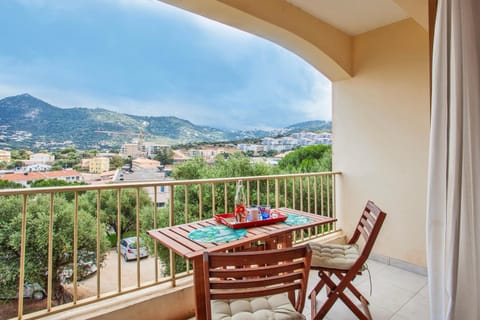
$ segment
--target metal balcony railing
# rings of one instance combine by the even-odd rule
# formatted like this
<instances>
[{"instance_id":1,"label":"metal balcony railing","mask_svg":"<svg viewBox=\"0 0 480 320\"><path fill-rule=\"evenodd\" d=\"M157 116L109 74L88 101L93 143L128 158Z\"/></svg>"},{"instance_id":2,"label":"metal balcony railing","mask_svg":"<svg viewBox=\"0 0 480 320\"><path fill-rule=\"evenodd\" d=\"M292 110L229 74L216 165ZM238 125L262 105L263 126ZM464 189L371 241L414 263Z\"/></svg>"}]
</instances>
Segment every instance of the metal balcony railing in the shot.
<instances>
[{"instance_id":1,"label":"metal balcony railing","mask_svg":"<svg viewBox=\"0 0 480 320\"><path fill-rule=\"evenodd\" d=\"M296 174L175 181L166 181L63 187L0 190L1 221L0 232L9 231L9 235L0 236L2 250L0 258L6 266L17 266L11 271L0 275L0 292L12 287L21 298L31 289L23 284L34 282L44 288L46 297L35 310L35 316L29 315L30 309L25 306L32 300L18 299L15 318L36 318L141 289L168 282L175 287L177 279L191 275L191 264L154 242L145 235L147 230L210 218L215 214L233 211L236 180L243 179L248 205L269 205L273 207L288 207L335 218L335 179L339 172ZM150 257L147 261L137 256L134 262L124 263L121 254L121 239L127 236L134 236L137 249L144 243L149 247ZM335 224L298 231L293 236L296 243L312 239L335 230ZM87 294L80 292L80 288L88 282L89 289ZM96 271L85 279L89 272ZM3 291L0 296L9 294Z\"/></svg>"}]
</instances>

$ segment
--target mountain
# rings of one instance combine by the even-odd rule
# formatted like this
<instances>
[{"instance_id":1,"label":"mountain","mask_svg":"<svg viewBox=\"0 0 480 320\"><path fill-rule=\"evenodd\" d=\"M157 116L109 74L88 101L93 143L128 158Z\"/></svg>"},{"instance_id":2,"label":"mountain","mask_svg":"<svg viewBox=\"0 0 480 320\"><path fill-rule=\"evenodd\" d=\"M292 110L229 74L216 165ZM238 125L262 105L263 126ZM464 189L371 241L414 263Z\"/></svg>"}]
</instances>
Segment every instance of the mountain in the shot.
<instances>
[{"instance_id":1,"label":"mountain","mask_svg":"<svg viewBox=\"0 0 480 320\"><path fill-rule=\"evenodd\" d=\"M130 142L133 138L137 138L141 129L145 140L158 143L173 144L196 142L210 142L239 140L249 138L260 138L293 132L306 131L331 130L331 122L317 121L310 121L271 131L256 130L246 131L228 131L194 124L189 121L170 116L153 117L129 115L98 108L61 108L54 106L28 94L23 94L5 98L0 100L0 148L9 148L13 149L26 148L34 150L43 149L59 149L67 147L74 147L81 150L94 149L117 148L124 143Z\"/></svg>"},{"instance_id":2,"label":"mountain","mask_svg":"<svg viewBox=\"0 0 480 320\"><path fill-rule=\"evenodd\" d=\"M286 127L285 130L289 133L299 132L306 131L327 131L331 132L332 128L331 121L315 120L311 121L308 121L299 123Z\"/></svg>"}]
</instances>

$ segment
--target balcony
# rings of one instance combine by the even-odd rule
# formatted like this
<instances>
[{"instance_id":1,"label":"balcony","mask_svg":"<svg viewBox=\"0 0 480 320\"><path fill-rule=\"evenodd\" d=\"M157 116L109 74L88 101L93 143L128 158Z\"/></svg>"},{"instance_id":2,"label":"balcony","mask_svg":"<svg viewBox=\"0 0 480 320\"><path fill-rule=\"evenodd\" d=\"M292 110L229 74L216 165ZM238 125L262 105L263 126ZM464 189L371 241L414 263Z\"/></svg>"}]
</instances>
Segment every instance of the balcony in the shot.
<instances>
[{"instance_id":1,"label":"balcony","mask_svg":"<svg viewBox=\"0 0 480 320\"><path fill-rule=\"evenodd\" d=\"M298 242L350 233L357 221L358 212L367 199L375 200L389 215L374 249L374 258L385 264L372 263L373 290L371 299L374 316L380 319L408 319L411 311L421 319L425 313L425 278L416 273L425 273L426 259L425 222L430 121L430 42L434 38L428 16L435 12L434 1L419 0L417 6L409 6L406 1L384 1L402 9L403 20L384 22L367 31L359 27L351 32L327 22L360 22L348 12L361 13L340 7L330 7L331 13L321 2L309 1L315 10L301 10L291 4L299 1L194 1L162 0L269 39L295 52L320 70L332 81L333 137L333 168L342 172L327 180L328 174L310 175L310 181L323 178L324 190L315 195L315 189L300 181L308 180L309 175L292 177L247 178L251 183L250 203L269 203L274 206L283 205L321 214L332 214L339 219L333 230L311 230L296 235ZM143 280L145 260L130 263L136 271L132 285L120 276L114 275L113 290L107 288L102 270L88 280L96 283L93 295L84 299L81 292L73 290L72 301L60 306L54 306L49 296L38 313L24 315L24 306L20 301L16 318L73 318L75 313L79 319L91 313L99 318L133 318L141 313L143 319L158 318L159 310L166 319L182 319L192 315L190 279L191 271L186 263L183 271L163 274L164 270L177 268L167 252L169 258L165 263L152 265L151 280ZM63 192L73 192L73 200L80 198L82 192L94 192L93 202L104 193L132 189L135 198L138 190L157 186L173 187L169 203L173 203L164 219L172 225L187 220L177 219L178 213L188 218L192 211L198 220L231 207L231 199L224 200L228 190L232 190L233 180L219 179L212 198L202 198L217 181L122 185L110 186L104 189L84 187L77 189L64 189ZM45 194L53 204L58 190L46 189L9 192L0 191L0 205L8 196L20 196L23 207L19 211L26 217L30 202L40 194ZM183 188L185 184L192 185L198 200L195 208L186 209L181 206L193 196ZM27 219L23 219L21 235L22 247L29 232ZM389 8L384 7L374 10L363 4L365 11L386 16ZM125 270L118 256L113 270ZM260 180L262 191L255 194L256 178ZM339 303L338 319L349 318L341 309ZM77 288L78 281L74 267L73 287ZM184 200L177 203L177 192L183 193ZM24 271L19 267L19 281L23 282ZM285 192L283 179L291 179ZM155 258L162 249L153 247ZM261 199L256 198L263 193L272 195ZM161 209L152 208L152 216ZM47 288L53 279L46 278ZM320 195L332 200L326 203ZM420 301L417 311L414 301ZM98 223L94 223L93 229L98 230ZM72 241L76 241L72 227ZM416 272L406 274L403 269ZM378 296L386 299L378 303ZM327 187L326 181L330 181L331 189ZM312 200L306 202L309 192ZM326 18L315 16L324 13ZM134 210L138 217L140 208ZM205 188L197 188L199 182Z\"/></svg>"},{"instance_id":2,"label":"balcony","mask_svg":"<svg viewBox=\"0 0 480 320\"><path fill-rule=\"evenodd\" d=\"M36 303L35 312L30 313L32 299L19 299L16 308L16 318L23 319L46 317L62 318L71 316L72 312L85 308L103 310L105 305L122 309L132 301L145 300L145 296L166 302L178 295L191 295L191 264L153 242L144 234L147 230L209 218L216 213L232 212L234 191L237 178L200 180L113 184L109 185L7 190L0 191L0 202L8 205L5 212L21 212L19 216L8 222L16 224L10 231L19 236L16 244L4 243L5 257L17 262L9 276L15 277L15 283L37 282L44 287L47 294L46 299ZM247 205L264 204L274 207L284 206L327 216L335 217L336 179L340 172L328 172L254 177L241 177L245 184ZM127 262L119 255L121 235L128 231L133 237L143 238L150 248L150 257ZM343 236L334 224L323 227L310 228L293 234L294 243L299 243L319 238L339 239ZM168 191L168 208L160 209L156 205L160 190ZM93 274L85 274L84 266L87 262L98 266ZM188 306L188 301L179 312L185 316L191 316L193 305ZM23 285L18 286L18 296L24 296L25 290ZM59 286L67 290L67 294L59 297ZM18 260L10 257L18 253ZM111 240L106 242L107 232Z\"/></svg>"}]
</instances>

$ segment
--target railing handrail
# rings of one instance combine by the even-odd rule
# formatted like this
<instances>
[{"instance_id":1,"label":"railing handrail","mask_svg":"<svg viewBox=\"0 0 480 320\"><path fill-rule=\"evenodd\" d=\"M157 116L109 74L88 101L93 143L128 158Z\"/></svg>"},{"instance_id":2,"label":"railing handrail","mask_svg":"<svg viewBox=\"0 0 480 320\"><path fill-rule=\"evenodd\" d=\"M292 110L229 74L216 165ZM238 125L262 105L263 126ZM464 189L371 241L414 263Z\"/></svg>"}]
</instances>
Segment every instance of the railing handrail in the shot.
<instances>
[{"instance_id":1,"label":"railing handrail","mask_svg":"<svg viewBox=\"0 0 480 320\"><path fill-rule=\"evenodd\" d=\"M27 195L43 193L76 192L95 190L112 189L119 189L145 187L168 186L215 183L224 182L233 182L241 179L245 181L260 180L270 180L284 178L318 176L340 175L341 171L332 171L328 172L300 173L259 176L244 176L225 178L194 179L190 180L159 180L143 182L133 182L111 183L92 185L80 185L70 186L48 187L30 188L14 189L0 189L0 196L17 195Z\"/></svg>"}]
</instances>

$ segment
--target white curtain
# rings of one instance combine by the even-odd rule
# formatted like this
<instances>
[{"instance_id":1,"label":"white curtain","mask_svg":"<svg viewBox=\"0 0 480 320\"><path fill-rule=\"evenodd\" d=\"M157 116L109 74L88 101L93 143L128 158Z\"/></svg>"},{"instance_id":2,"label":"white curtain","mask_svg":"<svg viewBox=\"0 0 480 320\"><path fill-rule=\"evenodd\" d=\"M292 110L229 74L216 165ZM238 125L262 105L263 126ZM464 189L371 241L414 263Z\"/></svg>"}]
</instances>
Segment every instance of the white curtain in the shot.
<instances>
[{"instance_id":1,"label":"white curtain","mask_svg":"<svg viewBox=\"0 0 480 320\"><path fill-rule=\"evenodd\" d=\"M468 320L480 319L480 61L480 0L438 0L438 5L434 37L432 87L432 107L427 211L427 260L429 279L430 307L430 316L431 320L451 319Z\"/></svg>"}]
</instances>

